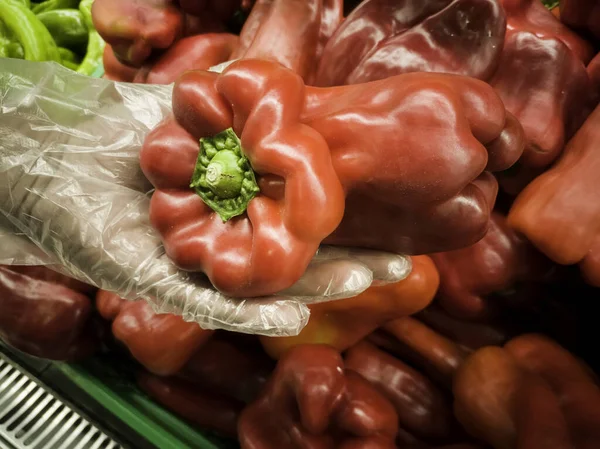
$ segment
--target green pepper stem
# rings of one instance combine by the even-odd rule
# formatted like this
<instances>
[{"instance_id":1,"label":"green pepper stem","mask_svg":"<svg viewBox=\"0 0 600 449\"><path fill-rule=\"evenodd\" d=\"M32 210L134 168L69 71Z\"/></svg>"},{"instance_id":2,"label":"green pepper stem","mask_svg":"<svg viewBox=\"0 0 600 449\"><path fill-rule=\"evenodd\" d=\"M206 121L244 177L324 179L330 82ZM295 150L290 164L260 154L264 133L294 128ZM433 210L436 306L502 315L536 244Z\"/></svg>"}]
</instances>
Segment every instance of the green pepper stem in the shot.
<instances>
[{"instance_id":1,"label":"green pepper stem","mask_svg":"<svg viewBox=\"0 0 600 449\"><path fill-rule=\"evenodd\" d=\"M250 201L259 193L259 189L254 172L242 150L240 141L233 129L229 128L213 137L200 139L200 150L190 186L211 209L218 213L224 222L245 212Z\"/></svg>"}]
</instances>

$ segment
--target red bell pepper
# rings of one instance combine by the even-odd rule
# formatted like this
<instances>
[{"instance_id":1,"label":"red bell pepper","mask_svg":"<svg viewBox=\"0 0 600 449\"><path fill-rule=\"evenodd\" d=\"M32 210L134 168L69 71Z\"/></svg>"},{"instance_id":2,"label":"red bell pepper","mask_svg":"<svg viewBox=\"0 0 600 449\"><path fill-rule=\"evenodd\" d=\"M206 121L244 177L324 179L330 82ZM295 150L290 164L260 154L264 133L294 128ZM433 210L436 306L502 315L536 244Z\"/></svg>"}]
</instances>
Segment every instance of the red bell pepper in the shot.
<instances>
[{"instance_id":1,"label":"red bell pepper","mask_svg":"<svg viewBox=\"0 0 600 449\"><path fill-rule=\"evenodd\" d=\"M91 285L65 275L53 270L46 266L36 266L26 265L20 266L16 265L12 265L8 267L11 271L22 274L31 278L55 284L58 284L85 295L93 295L97 290L97 288Z\"/></svg>"},{"instance_id":2,"label":"red bell pepper","mask_svg":"<svg viewBox=\"0 0 600 449\"><path fill-rule=\"evenodd\" d=\"M524 235L542 252L557 263L566 265L580 263L589 282L600 287L600 245L598 241L600 230L600 204L597 200L600 189L596 177L600 164L600 154L597 150L597 146L600 141L600 107L598 107L568 144L563 155L556 165L533 181L516 199L509 213L508 220L509 225Z\"/></svg>"},{"instance_id":3,"label":"red bell pepper","mask_svg":"<svg viewBox=\"0 0 600 449\"><path fill-rule=\"evenodd\" d=\"M240 44L232 56L232 59L244 58L249 59L266 59L278 62L284 66L293 70L309 82L314 76L317 65L325 45L343 18L343 0L258 0L244 26L240 35Z\"/></svg>"},{"instance_id":4,"label":"red bell pepper","mask_svg":"<svg viewBox=\"0 0 600 449\"><path fill-rule=\"evenodd\" d=\"M274 373L260 397L243 411L238 424L239 441L242 449L278 449L282 448L327 449L356 449L360 448L387 449L395 448L394 440L398 427L397 416L391 403L361 376L352 370L345 369L339 353L329 347L320 345L301 345L292 349L280 360Z\"/></svg>"},{"instance_id":5,"label":"red bell pepper","mask_svg":"<svg viewBox=\"0 0 600 449\"><path fill-rule=\"evenodd\" d=\"M183 379L171 377L161 377L143 372L138 375L137 382L139 387L154 400L191 423L203 428L228 436L235 437L237 424L244 403L215 392Z\"/></svg>"},{"instance_id":6,"label":"red bell pepper","mask_svg":"<svg viewBox=\"0 0 600 449\"><path fill-rule=\"evenodd\" d=\"M524 335L509 342L504 348L494 347L483 348L470 356L457 372L454 387L456 416L470 433L497 448L541 449L546 447L572 449L591 449L600 445L600 390L593 376L575 357L549 339L536 335Z\"/></svg>"},{"instance_id":7,"label":"red bell pepper","mask_svg":"<svg viewBox=\"0 0 600 449\"><path fill-rule=\"evenodd\" d=\"M340 301L317 303L310 306L311 316L307 325L296 337L260 337L263 347L274 358L279 358L292 347L301 344L326 344L342 352L357 343L386 322L405 316L411 315L423 309L431 302L437 291L439 277L433 261L428 256L414 256L412 260L412 271L407 278L397 283L371 287L358 296Z\"/></svg>"},{"instance_id":8,"label":"red bell pepper","mask_svg":"<svg viewBox=\"0 0 600 449\"><path fill-rule=\"evenodd\" d=\"M541 280L552 270L553 265L544 257L527 241L510 229L504 216L496 212L492 216L489 230L483 239L471 246L450 252L431 255L441 275L439 302L446 311L459 318L468 319L481 319L491 316L494 311L494 300L485 298L490 294L497 293L513 288L516 283Z\"/></svg>"},{"instance_id":9,"label":"red bell pepper","mask_svg":"<svg viewBox=\"0 0 600 449\"><path fill-rule=\"evenodd\" d=\"M433 330L450 339L460 346L472 351L485 346L494 345L500 345L508 341L511 336L515 335L516 331L512 323L506 323L500 320L493 322L476 322L461 320L453 317L443 310L436 302L425 309L421 312L415 315L417 319L429 327Z\"/></svg>"},{"instance_id":10,"label":"red bell pepper","mask_svg":"<svg viewBox=\"0 0 600 449\"><path fill-rule=\"evenodd\" d=\"M235 342L227 340L218 333L195 352L184 367L177 375L192 382L200 385L207 389L211 390L245 403L253 401L263 388L273 368L273 363L264 352L241 347Z\"/></svg>"},{"instance_id":11,"label":"red bell pepper","mask_svg":"<svg viewBox=\"0 0 600 449\"><path fill-rule=\"evenodd\" d=\"M105 45L103 53L103 62L104 74L102 78L120 82L132 82L138 70L121 63L116 57L111 46L109 45Z\"/></svg>"},{"instance_id":12,"label":"red bell pepper","mask_svg":"<svg viewBox=\"0 0 600 449\"><path fill-rule=\"evenodd\" d=\"M371 83L327 89L307 88L297 75L274 62L244 59L229 66L221 75L207 72L186 72L175 85L173 97L175 120L167 120L147 137L141 153L141 168L156 189L151 202L151 221L162 237L168 255L182 269L205 272L219 290L234 296L259 296L283 290L299 279L320 243L340 225L344 209L344 192L361 197L366 209L347 214L340 228L327 240L337 244L372 247L396 252L446 249L478 240L485 231L496 188L493 178L481 174L484 169L502 170L518 159L522 148L519 124L508 118L501 102L489 86L474 79L438 74L408 74ZM382 204L396 214L395 230L385 234L378 226L385 216L374 214L377 225L363 233L365 218L370 220L368 203ZM453 152L440 151L452 141ZM197 140L201 139L202 150L199 155Z\"/></svg>"},{"instance_id":13,"label":"red bell pepper","mask_svg":"<svg viewBox=\"0 0 600 449\"><path fill-rule=\"evenodd\" d=\"M31 355L42 358L65 361L79 360L90 355L100 346L100 330L93 321L91 300L83 294L68 287L55 282L60 277L46 272L45 268L20 269L25 273L30 272L34 277L14 271L7 267L0 266L0 338L9 345Z\"/></svg>"},{"instance_id":14,"label":"red bell pepper","mask_svg":"<svg viewBox=\"0 0 600 449\"><path fill-rule=\"evenodd\" d=\"M111 293L100 290L96 297L97 308L104 317L113 321L112 326L113 335L128 348L134 358L150 371L159 375L170 375L179 371L190 359L197 349L209 339L214 332L202 329L197 323L185 322L181 316L166 314L156 314L145 300L133 301L126 301Z\"/></svg>"},{"instance_id":15,"label":"red bell pepper","mask_svg":"<svg viewBox=\"0 0 600 449\"><path fill-rule=\"evenodd\" d=\"M357 372L370 382L391 401L395 408L399 418L399 426L415 435L423 441L431 443L438 443L451 442L453 434L456 433L456 423L453 418L451 406L444 393L423 375L396 358L378 349L370 343L361 342L349 349L344 358L346 368Z\"/></svg>"},{"instance_id":16,"label":"red bell pepper","mask_svg":"<svg viewBox=\"0 0 600 449\"><path fill-rule=\"evenodd\" d=\"M561 21L575 30L586 34L596 39L600 39L600 5L594 0L559 0Z\"/></svg>"},{"instance_id":17,"label":"red bell pepper","mask_svg":"<svg viewBox=\"0 0 600 449\"><path fill-rule=\"evenodd\" d=\"M488 78L497 66L506 29L505 14L497 0L484 0L476 2L465 0L424 1L420 0L399 1L395 0L365 0L345 20L327 44L321 61L316 79L316 85L327 86L362 83L408 72L437 72L452 73L484 79Z\"/></svg>"},{"instance_id":18,"label":"red bell pepper","mask_svg":"<svg viewBox=\"0 0 600 449\"><path fill-rule=\"evenodd\" d=\"M489 82L498 91L508 110L514 114L523 126L527 139L527 145L521 161L508 173L500 178L501 185L511 193L517 193L537 174L542 171L560 155L567 141L581 125L596 103L594 92L585 68L592 55L592 46L562 25L538 0L502 0L507 14L507 29L506 40L498 69Z\"/></svg>"},{"instance_id":19,"label":"red bell pepper","mask_svg":"<svg viewBox=\"0 0 600 449\"><path fill-rule=\"evenodd\" d=\"M238 37L234 35L225 33L209 33L181 39L175 43L162 55L155 60L142 66L137 72L133 79L135 83L158 84L172 84L183 72L191 70L206 70L228 60L238 43Z\"/></svg>"},{"instance_id":20,"label":"red bell pepper","mask_svg":"<svg viewBox=\"0 0 600 449\"><path fill-rule=\"evenodd\" d=\"M435 331L420 321L412 317L405 317L388 323L382 327L385 332L382 339L375 335L373 342L387 349L404 360L421 369L432 379L444 385L451 385L454 374L465 358L470 353L469 349Z\"/></svg>"},{"instance_id":21,"label":"red bell pepper","mask_svg":"<svg viewBox=\"0 0 600 449\"><path fill-rule=\"evenodd\" d=\"M122 63L132 67L139 67L158 50L163 50L168 48L179 39L183 37L202 33L224 31L223 19L210 7L200 10L201 17L186 15L174 0L154 0L150 1L130 0L95 0L92 7L92 16L95 28L101 36L112 48L117 59ZM219 0L216 4L231 6L223 9L234 11L239 0ZM205 2L194 2L201 7L205 6Z\"/></svg>"}]
</instances>

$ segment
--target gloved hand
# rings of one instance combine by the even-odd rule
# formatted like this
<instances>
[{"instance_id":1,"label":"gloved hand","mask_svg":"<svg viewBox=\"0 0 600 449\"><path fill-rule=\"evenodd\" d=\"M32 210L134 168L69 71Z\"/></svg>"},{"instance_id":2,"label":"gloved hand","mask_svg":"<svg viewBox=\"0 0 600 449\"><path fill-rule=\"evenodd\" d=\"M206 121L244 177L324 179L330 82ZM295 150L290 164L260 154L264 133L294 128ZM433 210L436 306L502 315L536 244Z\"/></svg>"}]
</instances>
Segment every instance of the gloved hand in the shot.
<instances>
[{"instance_id":1,"label":"gloved hand","mask_svg":"<svg viewBox=\"0 0 600 449\"><path fill-rule=\"evenodd\" d=\"M381 283L400 281L410 273L410 258L378 252L341 248L322 247L299 282L277 296L247 300L228 298L215 291L203 275L179 271L166 256L159 238L149 223L148 210L150 186L139 168L139 152L146 134L170 112L172 86L123 84L80 76L56 64L3 59L0 71L0 240L0 264L58 264L64 273L128 299L144 298L159 312L181 314L186 321L194 321L207 329L223 329L274 336L296 335L307 323L309 312L306 304L354 296L363 291L375 280Z\"/></svg>"}]
</instances>

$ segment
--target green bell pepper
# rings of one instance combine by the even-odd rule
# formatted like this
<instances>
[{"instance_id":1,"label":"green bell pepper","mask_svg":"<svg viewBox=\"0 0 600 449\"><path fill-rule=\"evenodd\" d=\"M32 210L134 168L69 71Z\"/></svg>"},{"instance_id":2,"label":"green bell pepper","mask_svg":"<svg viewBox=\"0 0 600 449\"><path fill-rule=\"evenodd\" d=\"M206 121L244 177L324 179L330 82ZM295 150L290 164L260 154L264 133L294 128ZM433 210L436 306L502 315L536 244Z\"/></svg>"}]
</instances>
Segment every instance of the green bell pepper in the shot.
<instances>
[{"instance_id":1,"label":"green bell pepper","mask_svg":"<svg viewBox=\"0 0 600 449\"><path fill-rule=\"evenodd\" d=\"M80 63L79 58L75 53L67 48L59 47L59 52L61 56L62 61L62 65L70 69L76 72L79 67Z\"/></svg>"},{"instance_id":2,"label":"green bell pepper","mask_svg":"<svg viewBox=\"0 0 600 449\"><path fill-rule=\"evenodd\" d=\"M13 36L15 41L22 45L24 52L24 59L35 61L52 61L61 62L60 56L56 45L50 33L36 15L19 1L15 0L0 0L0 19Z\"/></svg>"},{"instance_id":3,"label":"green bell pepper","mask_svg":"<svg viewBox=\"0 0 600 449\"><path fill-rule=\"evenodd\" d=\"M86 44L88 39L88 29L86 24L80 11L75 9L56 9L58 10L47 11L37 15L38 19L45 25L59 47L64 47L71 48Z\"/></svg>"}]
</instances>

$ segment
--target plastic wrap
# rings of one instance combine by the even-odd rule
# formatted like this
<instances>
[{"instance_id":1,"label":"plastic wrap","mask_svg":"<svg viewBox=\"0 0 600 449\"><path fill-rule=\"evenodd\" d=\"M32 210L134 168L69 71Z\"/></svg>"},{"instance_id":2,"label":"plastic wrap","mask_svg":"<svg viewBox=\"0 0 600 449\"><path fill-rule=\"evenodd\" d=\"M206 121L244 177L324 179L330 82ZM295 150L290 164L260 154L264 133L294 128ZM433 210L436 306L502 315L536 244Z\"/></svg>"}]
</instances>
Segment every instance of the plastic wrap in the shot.
<instances>
[{"instance_id":1,"label":"plastic wrap","mask_svg":"<svg viewBox=\"0 0 600 449\"><path fill-rule=\"evenodd\" d=\"M54 63L41 63L0 58L0 264L48 264L78 279L131 300L144 297L157 312L181 314L186 321L194 321L208 329L224 329L266 335L296 335L306 324L309 314L307 303L346 298L362 292L373 282L395 282L407 276L411 268L410 259L403 256L346 248L322 247L301 281L276 297L245 300L227 298L214 290L203 274L179 271L168 259L148 217L150 186L139 168L139 151L147 133L170 113L172 86L128 84L81 76Z\"/></svg>"}]
</instances>

